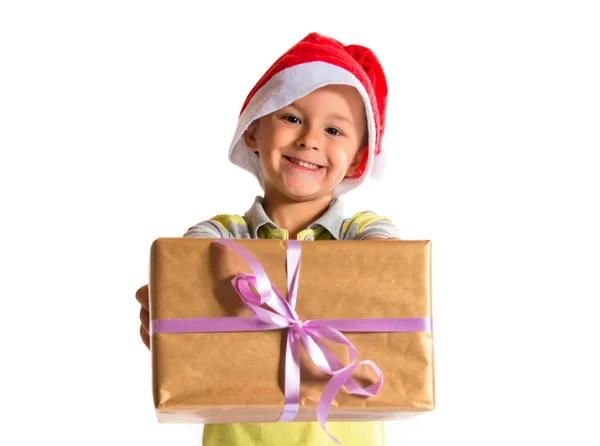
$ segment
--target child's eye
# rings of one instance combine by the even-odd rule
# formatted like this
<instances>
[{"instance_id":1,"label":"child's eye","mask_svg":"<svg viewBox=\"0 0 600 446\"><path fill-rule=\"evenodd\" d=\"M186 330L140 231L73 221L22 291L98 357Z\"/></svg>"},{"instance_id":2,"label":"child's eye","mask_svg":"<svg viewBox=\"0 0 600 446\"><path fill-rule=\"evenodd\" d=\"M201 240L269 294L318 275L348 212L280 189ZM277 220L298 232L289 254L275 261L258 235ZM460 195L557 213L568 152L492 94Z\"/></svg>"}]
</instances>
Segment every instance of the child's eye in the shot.
<instances>
[{"instance_id":1,"label":"child's eye","mask_svg":"<svg viewBox=\"0 0 600 446\"><path fill-rule=\"evenodd\" d=\"M300 119L297 117L292 115L288 115L281 118L289 122L294 124L298 124L300 123Z\"/></svg>"},{"instance_id":2,"label":"child's eye","mask_svg":"<svg viewBox=\"0 0 600 446\"><path fill-rule=\"evenodd\" d=\"M339 130L335 128L330 127L326 129L327 132L333 136L341 136L342 134Z\"/></svg>"}]
</instances>

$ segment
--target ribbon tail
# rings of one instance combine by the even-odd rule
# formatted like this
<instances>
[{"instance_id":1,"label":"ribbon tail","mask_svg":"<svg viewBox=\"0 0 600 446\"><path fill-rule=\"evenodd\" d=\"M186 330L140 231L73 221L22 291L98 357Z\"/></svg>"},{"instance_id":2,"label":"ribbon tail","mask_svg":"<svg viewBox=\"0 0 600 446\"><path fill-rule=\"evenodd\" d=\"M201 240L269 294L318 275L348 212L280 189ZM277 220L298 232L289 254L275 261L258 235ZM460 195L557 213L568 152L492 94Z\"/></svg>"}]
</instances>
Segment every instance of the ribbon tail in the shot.
<instances>
[{"instance_id":1,"label":"ribbon tail","mask_svg":"<svg viewBox=\"0 0 600 446\"><path fill-rule=\"evenodd\" d=\"M364 364L371 366L379 378L378 382L364 389L360 388L356 389L352 389L350 393L358 395L369 396L374 396L378 393L379 389L383 383L383 373L371 360L365 360L347 367L335 373L326 386L317 405L317 419L321 427L336 444L340 445L341 443L327 431L326 424L329 411L334 399L344 386L348 387L349 384L353 382L352 375L357 368Z\"/></svg>"},{"instance_id":2,"label":"ribbon tail","mask_svg":"<svg viewBox=\"0 0 600 446\"><path fill-rule=\"evenodd\" d=\"M348 367L336 374L330 379L323 392L317 406L317 420L324 431L336 444L341 445L341 443L332 435L328 431L326 427L326 423L330 407L337 394L340 392L345 383L351 376L354 371L360 364L356 364Z\"/></svg>"},{"instance_id":3,"label":"ribbon tail","mask_svg":"<svg viewBox=\"0 0 600 446\"><path fill-rule=\"evenodd\" d=\"M285 375L284 396L285 394L284 408L281 416L279 422L288 422L294 420L299 409L300 379L300 347L298 338L294 330L288 330L287 339L287 344L284 377Z\"/></svg>"}]
</instances>

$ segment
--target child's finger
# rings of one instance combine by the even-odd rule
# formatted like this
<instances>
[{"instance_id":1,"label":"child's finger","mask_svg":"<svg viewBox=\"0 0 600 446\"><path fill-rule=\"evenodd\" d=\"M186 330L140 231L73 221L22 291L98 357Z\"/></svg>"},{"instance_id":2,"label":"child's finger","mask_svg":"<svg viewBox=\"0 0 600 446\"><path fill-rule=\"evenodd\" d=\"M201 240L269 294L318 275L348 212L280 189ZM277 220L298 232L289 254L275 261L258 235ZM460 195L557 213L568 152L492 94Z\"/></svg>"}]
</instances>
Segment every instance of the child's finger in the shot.
<instances>
[{"instance_id":1,"label":"child's finger","mask_svg":"<svg viewBox=\"0 0 600 446\"><path fill-rule=\"evenodd\" d=\"M145 330L143 326L140 326L140 335L142 339L142 340L148 349L150 349L150 340L148 332Z\"/></svg>"},{"instance_id":2,"label":"child's finger","mask_svg":"<svg viewBox=\"0 0 600 446\"><path fill-rule=\"evenodd\" d=\"M140 316L141 324L145 331L149 333L149 314L148 310L142 307L140 310Z\"/></svg>"},{"instance_id":3,"label":"child's finger","mask_svg":"<svg viewBox=\"0 0 600 446\"><path fill-rule=\"evenodd\" d=\"M136 291L136 300L140 303L143 308L148 309L149 305L148 303L149 299L148 290L148 285L145 285L141 287Z\"/></svg>"}]
</instances>

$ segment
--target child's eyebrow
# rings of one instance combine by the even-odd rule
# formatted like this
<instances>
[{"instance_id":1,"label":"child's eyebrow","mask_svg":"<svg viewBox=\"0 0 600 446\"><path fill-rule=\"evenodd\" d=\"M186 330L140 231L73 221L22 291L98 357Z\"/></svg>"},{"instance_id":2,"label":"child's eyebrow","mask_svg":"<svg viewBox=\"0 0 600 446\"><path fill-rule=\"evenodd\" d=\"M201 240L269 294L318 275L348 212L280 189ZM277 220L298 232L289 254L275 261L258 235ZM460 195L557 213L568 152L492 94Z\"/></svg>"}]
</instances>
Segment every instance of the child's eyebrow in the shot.
<instances>
[{"instance_id":1,"label":"child's eyebrow","mask_svg":"<svg viewBox=\"0 0 600 446\"><path fill-rule=\"evenodd\" d=\"M347 122L347 123L352 125L352 124L351 120L344 116L336 114L332 114L334 115L329 115L329 118L332 119L337 120L341 120Z\"/></svg>"}]
</instances>

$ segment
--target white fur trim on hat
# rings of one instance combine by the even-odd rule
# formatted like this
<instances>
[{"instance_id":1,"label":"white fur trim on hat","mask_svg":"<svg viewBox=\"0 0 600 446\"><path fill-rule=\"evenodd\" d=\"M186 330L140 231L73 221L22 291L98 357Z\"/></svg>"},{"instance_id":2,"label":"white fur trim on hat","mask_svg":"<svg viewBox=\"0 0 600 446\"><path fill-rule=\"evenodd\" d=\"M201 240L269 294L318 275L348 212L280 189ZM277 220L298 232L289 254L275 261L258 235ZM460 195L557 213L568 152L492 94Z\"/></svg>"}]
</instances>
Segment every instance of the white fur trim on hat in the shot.
<instances>
[{"instance_id":1,"label":"white fur trim on hat","mask_svg":"<svg viewBox=\"0 0 600 446\"><path fill-rule=\"evenodd\" d=\"M376 155L374 161L370 175L371 179L379 181L383 180L389 166L390 160L390 153L381 151L380 153Z\"/></svg>"}]
</instances>

